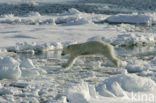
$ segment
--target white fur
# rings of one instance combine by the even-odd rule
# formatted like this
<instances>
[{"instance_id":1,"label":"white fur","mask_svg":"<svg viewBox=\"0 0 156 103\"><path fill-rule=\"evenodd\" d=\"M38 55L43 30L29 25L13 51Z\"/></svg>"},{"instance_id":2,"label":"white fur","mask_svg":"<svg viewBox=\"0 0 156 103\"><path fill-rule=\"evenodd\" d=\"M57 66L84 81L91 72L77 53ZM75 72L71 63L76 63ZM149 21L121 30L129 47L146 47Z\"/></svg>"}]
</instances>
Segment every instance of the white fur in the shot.
<instances>
[{"instance_id":1,"label":"white fur","mask_svg":"<svg viewBox=\"0 0 156 103\"><path fill-rule=\"evenodd\" d=\"M63 67L67 68L71 66L72 66L72 65L78 56L87 55L91 55L98 54L106 56L109 60L113 62L118 68L120 64L120 60L115 56L115 54L113 46L107 43L100 41L90 41L88 42L79 44L75 44L67 46L68 47L63 48L62 55L71 54L71 55L67 63L68 64L63 65Z\"/></svg>"}]
</instances>

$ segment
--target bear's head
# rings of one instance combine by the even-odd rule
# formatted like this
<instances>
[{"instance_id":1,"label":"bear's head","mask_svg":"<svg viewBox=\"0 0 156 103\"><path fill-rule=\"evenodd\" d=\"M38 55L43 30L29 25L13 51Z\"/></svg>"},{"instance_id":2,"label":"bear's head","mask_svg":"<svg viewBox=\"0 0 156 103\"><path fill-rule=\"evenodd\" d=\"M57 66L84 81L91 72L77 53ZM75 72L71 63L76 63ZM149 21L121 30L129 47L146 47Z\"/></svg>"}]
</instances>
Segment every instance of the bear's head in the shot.
<instances>
[{"instance_id":1,"label":"bear's head","mask_svg":"<svg viewBox=\"0 0 156 103\"><path fill-rule=\"evenodd\" d=\"M60 54L63 56L67 54L71 54L73 50L74 49L72 45L70 45L64 48L63 49L62 53Z\"/></svg>"}]
</instances>

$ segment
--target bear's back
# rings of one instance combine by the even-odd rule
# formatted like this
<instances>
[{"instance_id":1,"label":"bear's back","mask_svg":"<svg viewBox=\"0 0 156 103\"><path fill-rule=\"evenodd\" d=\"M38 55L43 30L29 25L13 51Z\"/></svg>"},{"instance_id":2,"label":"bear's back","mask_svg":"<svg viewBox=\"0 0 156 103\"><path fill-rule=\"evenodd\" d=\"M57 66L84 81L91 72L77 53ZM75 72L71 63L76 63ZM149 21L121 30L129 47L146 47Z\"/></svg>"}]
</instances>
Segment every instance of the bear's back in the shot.
<instances>
[{"instance_id":1,"label":"bear's back","mask_svg":"<svg viewBox=\"0 0 156 103\"><path fill-rule=\"evenodd\" d=\"M97 45L97 47L104 46L108 46L112 47L113 46L105 42L101 41L90 41L82 44L88 46L92 47L96 47Z\"/></svg>"}]
</instances>

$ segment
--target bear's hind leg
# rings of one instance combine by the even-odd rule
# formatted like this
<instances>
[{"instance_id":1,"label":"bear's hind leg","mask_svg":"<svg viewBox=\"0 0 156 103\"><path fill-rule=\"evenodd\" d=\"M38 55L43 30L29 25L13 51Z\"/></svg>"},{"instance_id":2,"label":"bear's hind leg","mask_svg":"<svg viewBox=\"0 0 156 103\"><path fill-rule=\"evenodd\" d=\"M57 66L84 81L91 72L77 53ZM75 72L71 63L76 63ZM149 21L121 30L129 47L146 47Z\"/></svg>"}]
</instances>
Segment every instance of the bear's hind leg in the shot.
<instances>
[{"instance_id":1,"label":"bear's hind leg","mask_svg":"<svg viewBox=\"0 0 156 103\"><path fill-rule=\"evenodd\" d=\"M120 59L117 58L115 54L114 49L112 49L107 53L105 54L104 52L103 55L105 56L112 62L117 66L115 67L119 67L120 65Z\"/></svg>"}]
</instances>

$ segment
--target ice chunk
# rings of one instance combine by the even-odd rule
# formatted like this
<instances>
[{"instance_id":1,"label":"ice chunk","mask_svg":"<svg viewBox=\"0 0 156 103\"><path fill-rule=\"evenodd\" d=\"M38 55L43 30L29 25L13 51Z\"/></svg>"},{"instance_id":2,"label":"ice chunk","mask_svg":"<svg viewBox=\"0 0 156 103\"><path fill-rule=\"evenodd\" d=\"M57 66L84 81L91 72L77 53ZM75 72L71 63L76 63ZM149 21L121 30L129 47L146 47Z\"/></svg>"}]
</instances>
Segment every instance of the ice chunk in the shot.
<instances>
[{"instance_id":1,"label":"ice chunk","mask_svg":"<svg viewBox=\"0 0 156 103\"><path fill-rule=\"evenodd\" d=\"M72 8L70 10L69 8L69 12L68 10L69 14L73 14L71 15L75 14L79 14L81 12L77 10L78 9Z\"/></svg>"},{"instance_id":2,"label":"ice chunk","mask_svg":"<svg viewBox=\"0 0 156 103\"><path fill-rule=\"evenodd\" d=\"M73 87L68 89L67 94L67 96L69 100L69 102L74 103L89 103L89 99L91 98L90 95L89 88L87 83L82 83L80 84L79 84Z\"/></svg>"},{"instance_id":3,"label":"ice chunk","mask_svg":"<svg viewBox=\"0 0 156 103\"><path fill-rule=\"evenodd\" d=\"M45 44L37 45L33 47L35 51L44 51L42 52L46 51L55 50L55 47L49 43L43 43Z\"/></svg>"},{"instance_id":4,"label":"ice chunk","mask_svg":"<svg viewBox=\"0 0 156 103\"><path fill-rule=\"evenodd\" d=\"M0 89L0 95L12 94L14 93L10 90L5 88L1 88L3 89Z\"/></svg>"},{"instance_id":5,"label":"ice chunk","mask_svg":"<svg viewBox=\"0 0 156 103\"><path fill-rule=\"evenodd\" d=\"M81 59L77 59L75 62L75 64L80 65L84 64L84 61Z\"/></svg>"},{"instance_id":6,"label":"ice chunk","mask_svg":"<svg viewBox=\"0 0 156 103\"><path fill-rule=\"evenodd\" d=\"M109 97L114 97L115 95L106 88L106 85L104 85L99 88L97 88L98 93L102 96ZM100 89L100 90L99 91L99 89Z\"/></svg>"},{"instance_id":7,"label":"ice chunk","mask_svg":"<svg viewBox=\"0 0 156 103\"><path fill-rule=\"evenodd\" d=\"M133 13L135 14L121 14L113 16L108 17L106 20L107 21L113 23L123 23L138 24L147 24L150 20L152 23L153 20L151 19L153 18L148 15L144 14L139 14Z\"/></svg>"},{"instance_id":8,"label":"ice chunk","mask_svg":"<svg viewBox=\"0 0 156 103\"><path fill-rule=\"evenodd\" d=\"M32 60L27 58L28 59L25 59L21 62L20 67L29 68L35 68L34 64L33 64Z\"/></svg>"},{"instance_id":9,"label":"ice chunk","mask_svg":"<svg viewBox=\"0 0 156 103\"><path fill-rule=\"evenodd\" d=\"M154 81L149 78L145 77L147 78L138 76L135 74L119 74L121 75L114 76L109 78L105 80L96 87L98 92L100 92L105 84L106 86L106 88L111 91L112 91L112 87L113 83L118 82L116 83L120 84L115 86L114 84L113 88L120 85L120 87L124 90L131 92L140 92L147 91L151 91L156 88L156 85ZM119 89L118 89L119 91L121 90Z\"/></svg>"},{"instance_id":10,"label":"ice chunk","mask_svg":"<svg viewBox=\"0 0 156 103\"><path fill-rule=\"evenodd\" d=\"M80 11L74 8L73 8L69 9L70 10L63 12L65 13L59 14L62 16L69 15L67 16L72 15L77 15L81 13Z\"/></svg>"},{"instance_id":11,"label":"ice chunk","mask_svg":"<svg viewBox=\"0 0 156 103\"><path fill-rule=\"evenodd\" d=\"M15 47L11 47L7 49L10 51L12 51L20 53L30 53L34 54L36 52L42 52L54 50L61 49L63 48L62 44L59 42L49 43L37 44L33 42L32 43L24 42L19 42L21 43L16 43L16 46Z\"/></svg>"},{"instance_id":12,"label":"ice chunk","mask_svg":"<svg viewBox=\"0 0 156 103\"><path fill-rule=\"evenodd\" d=\"M98 94L97 93L94 85L90 85L88 86L89 88L89 92L91 97L96 98L98 97Z\"/></svg>"},{"instance_id":13,"label":"ice chunk","mask_svg":"<svg viewBox=\"0 0 156 103\"><path fill-rule=\"evenodd\" d=\"M94 41L98 40L106 42L111 43L110 39L105 38L107 37L101 36L95 36L88 38L87 42L88 41Z\"/></svg>"},{"instance_id":14,"label":"ice chunk","mask_svg":"<svg viewBox=\"0 0 156 103\"><path fill-rule=\"evenodd\" d=\"M0 48L0 53L7 52L7 49L3 48L1 50Z\"/></svg>"},{"instance_id":15,"label":"ice chunk","mask_svg":"<svg viewBox=\"0 0 156 103\"><path fill-rule=\"evenodd\" d=\"M57 42L56 45L56 49L62 49L63 47L61 43L59 42Z\"/></svg>"},{"instance_id":16,"label":"ice chunk","mask_svg":"<svg viewBox=\"0 0 156 103\"><path fill-rule=\"evenodd\" d=\"M128 34L122 34L118 35L116 39L111 43L115 45L116 45L131 46L135 44L135 46L139 45L143 45L147 44L154 43L155 39L153 35L149 34L145 35L143 34L137 34L132 33Z\"/></svg>"},{"instance_id":17,"label":"ice chunk","mask_svg":"<svg viewBox=\"0 0 156 103\"><path fill-rule=\"evenodd\" d=\"M1 89L0 90L0 95L9 95L21 93L21 91L20 91L16 88L9 88L11 87L7 88L5 87Z\"/></svg>"},{"instance_id":18,"label":"ice chunk","mask_svg":"<svg viewBox=\"0 0 156 103\"><path fill-rule=\"evenodd\" d=\"M152 59L151 63L154 65L156 65L156 56Z\"/></svg>"},{"instance_id":19,"label":"ice chunk","mask_svg":"<svg viewBox=\"0 0 156 103\"><path fill-rule=\"evenodd\" d=\"M46 102L51 103L68 103L67 100L68 99L64 96L62 96L56 100L49 100Z\"/></svg>"},{"instance_id":20,"label":"ice chunk","mask_svg":"<svg viewBox=\"0 0 156 103\"><path fill-rule=\"evenodd\" d=\"M114 64L110 61L106 61L106 63L101 63L102 68L103 66L110 67L114 67Z\"/></svg>"},{"instance_id":21,"label":"ice chunk","mask_svg":"<svg viewBox=\"0 0 156 103\"><path fill-rule=\"evenodd\" d=\"M40 75L40 73L38 69L36 68L21 68L22 73L22 77L27 78L32 78Z\"/></svg>"},{"instance_id":22,"label":"ice chunk","mask_svg":"<svg viewBox=\"0 0 156 103\"><path fill-rule=\"evenodd\" d=\"M11 57L3 57L5 58L0 58L0 79L5 79L3 78L12 79L16 79L20 78L21 75L21 71L19 67L19 62L18 62L14 59Z\"/></svg>"},{"instance_id":23,"label":"ice chunk","mask_svg":"<svg viewBox=\"0 0 156 103\"><path fill-rule=\"evenodd\" d=\"M26 88L29 84L21 81L18 81L11 83L11 87L12 86L20 88Z\"/></svg>"},{"instance_id":24,"label":"ice chunk","mask_svg":"<svg viewBox=\"0 0 156 103\"><path fill-rule=\"evenodd\" d=\"M122 92L124 92L120 86L117 82L113 82L111 86L111 87L110 91L117 96L120 97L124 96L124 93Z\"/></svg>"},{"instance_id":25,"label":"ice chunk","mask_svg":"<svg viewBox=\"0 0 156 103\"><path fill-rule=\"evenodd\" d=\"M22 73L22 77L29 77L27 78L31 77L35 77L40 75L41 74L46 74L47 72L41 68L36 68L32 61L33 60L26 58L28 59L23 60L20 65Z\"/></svg>"},{"instance_id":26,"label":"ice chunk","mask_svg":"<svg viewBox=\"0 0 156 103\"><path fill-rule=\"evenodd\" d=\"M3 87L1 83L0 84L0 89Z\"/></svg>"},{"instance_id":27,"label":"ice chunk","mask_svg":"<svg viewBox=\"0 0 156 103\"><path fill-rule=\"evenodd\" d=\"M0 19L0 23L15 24L21 24L32 25L36 25L51 24L55 24L55 18L53 18L50 16L40 16L42 15L38 12L30 12L27 16L21 17L15 16L12 14L4 15L0 16L1 18Z\"/></svg>"},{"instance_id":28,"label":"ice chunk","mask_svg":"<svg viewBox=\"0 0 156 103\"><path fill-rule=\"evenodd\" d=\"M123 67L127 66L128 63L125 61L120 61L120 66L124 66Z\"/></svg>"},{"instance_id":29,"label":"ice chunk","mask_svg":"<svg viewBox=\"0 0 156 103\"><path fill-rule=\"evenodd\" d=\"M14 49L14 51L18 52L31 53L32 52L33 54L34 50L33 52L34 48L35 45L36 47L36 43L31 43L23 42L20 42L16 43L16 46L10 49Z\"/></svg>"},{"instance_id":30,"label":"ice chunk","mask_svg":"<svg viewBox=\"0 0 156 103\"><path fill-rule=\"evenodd\" d=\"M152 71L148 70L147 71L143 71L140 73L139 74L140 76L144 76L148 77L149 76L155 75L156 74Z\"/></svg>"},{"instance_id":31,"label":"ice chunk","mask_svg":"<svg viewBox=\"0 0 156 103\"><path fill-rule=\"evenodd\" d=\"M55 24L63 24L70 23L74 22L78 20L78 17L72 16L73 17L69 16L71 17L58 17L55 22L57 23Z\"/></svg>"},{"instance_id":32,"label":"ice chunk","mask_svg":"<svg viewBox=\"0 0 156 103\"><path fill-rule=\"evenodd\" d=\"M137 72L145 71L151 69L151 65L146 61L140 60L131 60L133 61L128 61L128 63L126 67L124 68L126 68L128 72L134 72L132 73Z\"/></svg>"},{"instance_id":33,"label":"ice chunk","mask_svg":"<svg viewBox=\"0 0 156 103\"><path fill-rule=\"evenodd\" d=\"M89 68L100 68L101 66L101 62L99 61L91 61L88 63L86 63L86 66Z\"/></svg>"},{"instance_id":34,"label":"ice chunk","mask_svg":"<svg viewBox=\"0 0 156 103\"><path fill-rule=\"evenodd\" d=\"M64 49L63 48L63 46L61 42L52 42L51 45L54 46L54 50Z\"/></svg>"},{"instance_id":35,"label":"ice chunk","mask_svg":"<svg viewBox=\"0 0 156 103\"><path fill-rule=\"evenodd\" d=\"M31 17L34 16L41 17L40 13L38 12L31 12L27 15Z\"/></svg>"}]
</instances>

